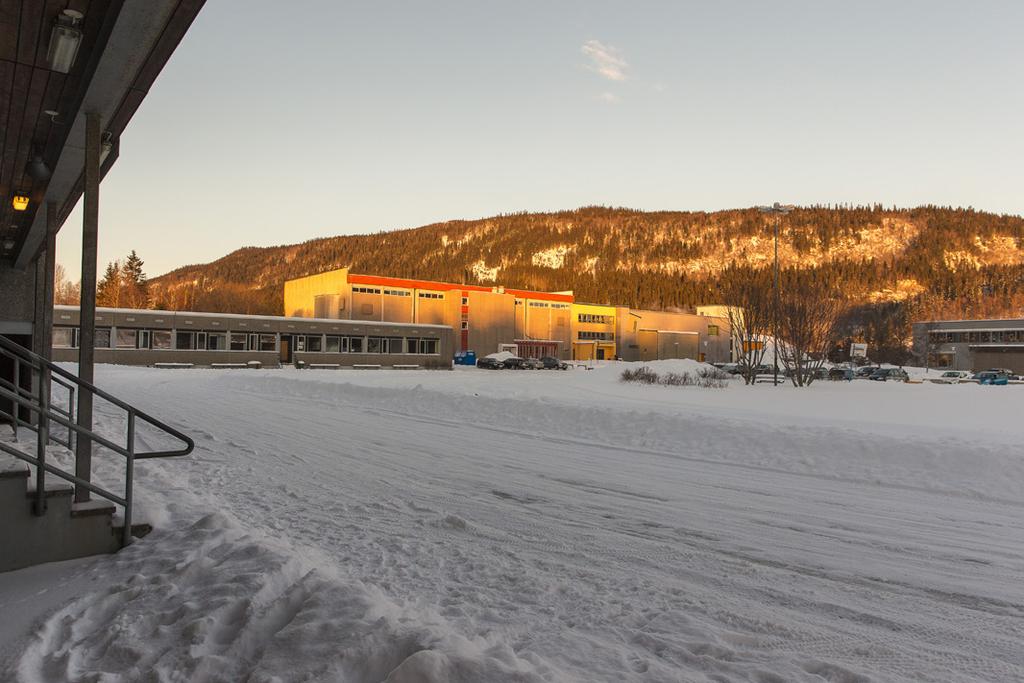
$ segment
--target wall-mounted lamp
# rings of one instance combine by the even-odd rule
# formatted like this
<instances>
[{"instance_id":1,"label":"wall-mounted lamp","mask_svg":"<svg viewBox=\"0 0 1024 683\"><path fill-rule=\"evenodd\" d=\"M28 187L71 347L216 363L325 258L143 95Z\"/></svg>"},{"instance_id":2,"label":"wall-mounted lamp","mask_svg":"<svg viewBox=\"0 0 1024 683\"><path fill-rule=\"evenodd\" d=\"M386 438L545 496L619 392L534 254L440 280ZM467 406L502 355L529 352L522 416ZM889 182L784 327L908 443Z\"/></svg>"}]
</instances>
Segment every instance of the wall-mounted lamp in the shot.
<instances>
[{"instance_id":1,"label":"wall-mounted lamp","mask_svg":"<svg viewBox=\"0 0 1024 683\"><path fill-rule=\"evenodd\" d=\"M12 239L8 238L3 241L2 246L4 251L9 251L13 250L16 242Z\"/></svg>"},{"instance_id":2,"label":"wall-mounted lamp","mask_svg":"<svg viewBox=\"0 0 1024 683\"><path fill-rule=\"evenodd\" d=\"M47 57L51 69L61 73L69 73L75 61L82 39L83 34L80 25L84 17L82 13L75 10L65 9L58 16L53 26Z\"/></svg>"},{"instance_id":3,"label":"wall-mounted lamp","mask_svg":"<svg viewBox=\"0 0 1024 683\"><path fill-rule=\"evenodd\" d=\"M15 211L24 211L28 208L30 200L28 196L20 195L14 195L12 199L12 206Z\"/></svg>"},{"instance_id":4,"label":"wall-mounted lamp","mask_svg":"<svg viewBox=\"0 0 1024 683\"><path fill-rule=\"evenodd\" d=\"M41 155L37 151L26 165L26 172L33 180L40 181L48 180L51 176L52 172L43 159Z\"/></svg>"},{"instance_id":5,"label":"wall-mounted lamp","mask_svg":"<svg viewBox=\"0 0 1024 683\"><path fill-rule=\"evenodd\" d=\"M101 145L100 157L99 161L101 168L113 148L112 134L108 132L104 134L104 136Z\"/></svg>"}]
</instances>

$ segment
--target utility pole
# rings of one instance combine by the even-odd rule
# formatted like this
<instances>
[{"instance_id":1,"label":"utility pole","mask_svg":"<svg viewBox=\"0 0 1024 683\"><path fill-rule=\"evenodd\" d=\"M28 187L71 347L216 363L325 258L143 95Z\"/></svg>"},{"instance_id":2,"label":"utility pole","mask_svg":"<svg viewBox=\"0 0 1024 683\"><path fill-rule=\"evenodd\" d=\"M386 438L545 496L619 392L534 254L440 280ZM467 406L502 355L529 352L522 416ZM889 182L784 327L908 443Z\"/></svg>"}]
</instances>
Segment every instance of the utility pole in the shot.
<instances>
[{"instance_id":1,"label":"utility pole","mask_svg":"<svg viewBox=\"0 0 1024 683\"><path fill-rule=\"evenodd\" d=\"M779 242L779 236L781 217L791 212L796 207L792 205L782 205L777 202L770 206L759 206L757 210L774 215L774 263L772 320L773 332L773 385L777 386L779 382L778 374L778 349L779 339L778 328L779 306L779 260L778 256Z\"/></svg>"}]
</instances>

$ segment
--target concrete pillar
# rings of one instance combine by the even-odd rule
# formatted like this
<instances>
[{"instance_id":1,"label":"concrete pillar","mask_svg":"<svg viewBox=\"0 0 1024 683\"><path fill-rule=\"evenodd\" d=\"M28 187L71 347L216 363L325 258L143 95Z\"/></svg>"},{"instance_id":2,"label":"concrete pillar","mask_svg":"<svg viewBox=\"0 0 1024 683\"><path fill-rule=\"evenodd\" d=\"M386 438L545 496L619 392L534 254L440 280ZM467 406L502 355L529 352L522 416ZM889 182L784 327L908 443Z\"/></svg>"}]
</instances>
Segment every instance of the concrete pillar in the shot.
<instances>
[{"instance_id":1,"label":"concrete pillar","mask_svg":"<svg viewBox=\"0 0 1024 683\"><path fill-rule=\"evenodd\" d=\"M83 218L79 352L79 377L83 380L92 383L94 379L94 353L99 201L101 135L101 121L99 113L86 113L86 126L84 184L84 214ZM76 476L87 481L91 481L91 466L92 444L91 439L79 434L76 444ZM78 392L78 407L77 424L83 428L91 430L93 425L93 395L85 390ZM76 486L75 495L76 502L89 501L90 493L84 487Z\"/></svg>"}]
</instances>

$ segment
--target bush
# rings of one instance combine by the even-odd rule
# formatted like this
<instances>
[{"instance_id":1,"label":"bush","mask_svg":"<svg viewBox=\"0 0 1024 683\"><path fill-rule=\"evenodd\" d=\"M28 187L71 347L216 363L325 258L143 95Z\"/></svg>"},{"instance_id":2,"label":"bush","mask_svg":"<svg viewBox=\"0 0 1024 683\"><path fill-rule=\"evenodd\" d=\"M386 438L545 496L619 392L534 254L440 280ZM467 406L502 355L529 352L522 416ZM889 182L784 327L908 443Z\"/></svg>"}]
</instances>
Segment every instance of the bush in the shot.
<instances>
[{"instance_id":1,"label":"bush","mask_svg":"<svg viewBox=\"0 0 1024 683\"><path fill-rule=\"evenodd\" d=\"M696 374L669 372L662 376L646 366L631 370L629 369L623 371L620 376L620 382L636 382L649 385L658 384L665 386L698 386L704 388L723 388L727 387L728 374L716 368L702 368L697 370Z\"/></svg>"}]
</instances>

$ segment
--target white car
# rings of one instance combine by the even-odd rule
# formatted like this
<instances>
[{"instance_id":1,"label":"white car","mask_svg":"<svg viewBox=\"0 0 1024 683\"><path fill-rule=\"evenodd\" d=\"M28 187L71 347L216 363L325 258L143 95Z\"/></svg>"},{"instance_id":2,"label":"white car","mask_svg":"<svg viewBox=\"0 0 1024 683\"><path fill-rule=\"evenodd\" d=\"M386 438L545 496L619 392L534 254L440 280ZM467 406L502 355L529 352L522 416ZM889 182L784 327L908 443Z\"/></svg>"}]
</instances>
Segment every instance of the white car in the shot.
<instances>
[{"instance_id":1,"label":"white car","mask_svg":"<svg viewBox=\"0 0 1024 683\"><path fill-rule=\"evenodd\" d=\"M971 377L971 373L967 371L952 370L943 372L938 378L933 378L929 381L933 383L946 384L957 384L961 382L969 380Z\"/></svg>"}]
</instances>

